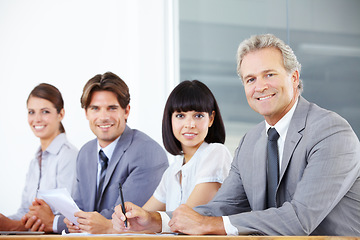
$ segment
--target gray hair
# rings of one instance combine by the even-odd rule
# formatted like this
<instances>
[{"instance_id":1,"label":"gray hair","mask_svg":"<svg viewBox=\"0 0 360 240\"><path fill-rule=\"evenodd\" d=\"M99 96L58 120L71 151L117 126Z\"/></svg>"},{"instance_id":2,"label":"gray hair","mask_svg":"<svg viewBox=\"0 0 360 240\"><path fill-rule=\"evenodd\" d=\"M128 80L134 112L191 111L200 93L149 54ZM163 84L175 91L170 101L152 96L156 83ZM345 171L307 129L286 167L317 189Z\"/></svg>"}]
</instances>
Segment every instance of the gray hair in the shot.
<instances>
[{"instance_id":1,"label":"gray hair","mask_svg":"<svg viewBox=\"0 0 360 240\"><path fill-rule=\"evenodd\" d=\"M247 53L251 52L265 48L269 48L273 47L279 49L283 57L284 66L287 72L291 73L296 70L300 73L301 69L301 65L298 61L292 49L280 39L275 36L271 34L265 34L261 35L254 35L240 43L237 53L237 73L241 79L240 66L244 57ZM301 79L299 79L299 83L298 87L300 95L303 90L303 83Z\"/></svg>"}]
</instances>

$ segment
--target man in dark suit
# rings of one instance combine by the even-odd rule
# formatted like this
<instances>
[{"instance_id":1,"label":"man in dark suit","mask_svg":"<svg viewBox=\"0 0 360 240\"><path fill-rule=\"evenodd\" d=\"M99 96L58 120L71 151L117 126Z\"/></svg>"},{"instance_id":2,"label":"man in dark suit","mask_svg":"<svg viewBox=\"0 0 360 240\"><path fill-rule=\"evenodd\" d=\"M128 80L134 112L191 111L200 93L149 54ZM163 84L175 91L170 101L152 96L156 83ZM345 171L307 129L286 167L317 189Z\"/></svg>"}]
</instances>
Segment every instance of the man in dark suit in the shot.
<instances>
[{"instance_id":1,"label":"man in dark suit","mask_svg":"<svg viewBox=\"0 0 360 240\"><path fill-rule=\"evenodd\" d=\"M124 216L120 208L116 207L113 216L114 227L117 231L146 229L156 232L169 230L189 234L213 234L244 235L250 234L279 235L335 235L360 236L360 145L359 140L347 121L335 113L308 102L301 95L302 83L299 77L301 66L291 48L273 35L268 34L251 37L240 44L238 51L238 73L242 80L249 105L266 119L246 133L236 151L229 175L212 201L205 205L192 209L183 204L172 213L149 213L130 203L125 204L127 220L130 224L130 228L124 228ZM271 182L275 183L272 187Z\"/></svg>"},{"instance_id":2,"label":"man in dark suit","mask_svg":"<svg viewBox=\"0 0 360 240\"><path fill-rule=\"evenodd\" d=\"M77 160L76 179L74 193L74 200L82 211L75 213L78 223L73 223L61 216L54 217L53 232L60 232L67 228L71 232L110 233L114 230L110 219L116 205L120 204L119 184L121 184L125 201L130 201L142 206L152 195L168 165L166 154L160 145L144 133L128 127L126 123L130 112L130 96L128 88L123 80L111 72L97 75L88 81L84 87L81 99L81 104L85 111L91 129L97 138L87 143L80 149Z\"/></svg>"}]
</instances>

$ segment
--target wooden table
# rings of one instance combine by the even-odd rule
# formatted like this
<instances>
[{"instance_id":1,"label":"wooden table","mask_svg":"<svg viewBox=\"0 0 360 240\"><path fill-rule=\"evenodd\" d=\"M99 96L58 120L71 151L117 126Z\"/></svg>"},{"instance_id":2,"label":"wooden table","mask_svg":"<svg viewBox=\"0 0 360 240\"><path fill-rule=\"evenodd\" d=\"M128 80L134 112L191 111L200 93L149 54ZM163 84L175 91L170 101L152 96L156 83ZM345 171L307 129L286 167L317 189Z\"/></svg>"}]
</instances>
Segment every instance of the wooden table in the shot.
<instances>
[{"instance_id":1,"label":"wooden table","mask_svg":"<svg viewBox=\"0 0 360 240\"><path fill-rule=\"evenodd\" d=\"M156 239L165 240L172 240L177 239L186 240L190 239L201 240L241 240L360 240L360 237L353 237L331 236L220 236L210 235L202 236L180 235L89 235L85 236L77 235L57 235L51 234L49 235L1 235L0 238L2 240L20 240L24 239L29 240L87 240L98 240L102 239L109 240L117 240L121 239L130 240L152 240Z\"/></svg>"}]
</instances>

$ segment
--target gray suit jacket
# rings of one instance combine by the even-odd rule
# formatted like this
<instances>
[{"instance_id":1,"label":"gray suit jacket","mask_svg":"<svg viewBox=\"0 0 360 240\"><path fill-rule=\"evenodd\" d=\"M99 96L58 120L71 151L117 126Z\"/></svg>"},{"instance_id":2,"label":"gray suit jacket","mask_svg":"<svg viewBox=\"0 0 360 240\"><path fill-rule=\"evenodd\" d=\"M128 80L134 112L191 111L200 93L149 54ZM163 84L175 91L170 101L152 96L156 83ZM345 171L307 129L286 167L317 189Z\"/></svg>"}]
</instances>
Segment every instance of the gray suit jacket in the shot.
<instances>
[{"instance_id":1,"label":"gray suit jacket","mask_svg":"<svg viewBox=\"0 0 360 240\"><path fill-rule=\"evenodd\" d=\"M114 207L120 203L119 192L119 183L121 183L125 201L130 201L141 206L150 198L160 181L163 173L168 166L168 160L165 152L161 146L148 136L140 131L131 129L127 125L124 131L114 150L113 154L106 172L103 191L98 202L95 204L98 161L97 143L97 139L90 141L83 146L79 152L77 160L76 176L76 180L73 197L75 201L81 210L88 212L94 211L99 208L101 214L110 220L114 211ZM64 217L62 215L58 222L58 233L67 227L63 221Z\"/></svg>"},{"instance_id":2,"label":"gray suit jacket","mask_svg":"<svg viewBox=\"0 0 360 240\"><path fill-rule=\"evenodd\" d=\"M260 123L243 137L236 151L229 175L212 201L206 205L195 208L195 210L205 215L216 216L229 216L231 224L235 226L241 234L290 235L341 235L360 236L360 144L357 137L347 122L335 113L321 108L300 97L286 136L279 183L276 191L277 208L265 209L266 169L266 151L267 139L264 122Z\"/></svg>"}]
</instances>

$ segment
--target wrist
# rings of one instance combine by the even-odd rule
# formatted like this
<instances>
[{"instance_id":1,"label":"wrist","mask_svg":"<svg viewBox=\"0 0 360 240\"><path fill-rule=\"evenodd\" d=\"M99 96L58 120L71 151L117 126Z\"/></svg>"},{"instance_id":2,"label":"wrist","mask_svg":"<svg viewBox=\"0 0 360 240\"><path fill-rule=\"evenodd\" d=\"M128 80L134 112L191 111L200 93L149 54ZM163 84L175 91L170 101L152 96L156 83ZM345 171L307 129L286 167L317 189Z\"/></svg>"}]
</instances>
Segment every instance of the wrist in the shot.
<instances>
[{"instance_id":1,"label":"wrist","mask_svg":"<svg viewBox=\"0 0 360 240\"><path fill-rule=\"evenodd\" d=\"M202 229L204 229L204 235L226 235L226 233L222 217L212 217L204 216L204 220L202 222Z\"/></svg>"},{"instance_id":2,"label":"wrist","mask_svg":"<svg viewBox=\"0 0 360 240\"><path fill-rule=\"evenodd\" d=\"M149 213L150 215L150 221L151 225L150 227L152 232L159 233L162 231L162 221L160 213L156 212L151 212Z\"/></svg>"},{"instance_id":3,"label":"wrist","mask_svg":"<svg viewBox=\"0 0 360 240\"><path fill-rule=\"evenodd\" d=\"M107 222L107 228L106 233L108 234L112 234L117 233L113 227L112 221L111 220L107 220L108 224Z\"/></svg>"},{"instance_id":4,"label":"wrist","mask_svg":"<svg viewBox=\"0 0 360 240\"><path fill-rule=\"evenodd\" d=\"M55 216L53 214L49 220L49 222L45 224L45 226L44 230L46 233L50 233L54 232L53 230L54 220Z\"/></svg>"},{"instance_id":5,"label":"wrist","mask_svg":"<svg viewBox=\"0 0 360 240\"><path fill-rule=\"evenodd\" d=\"M17 231L25 231L27 230L24 225L20 220L10 220L12 224L11 225L10 229L8 230Z\"/></svg>"}]
</instances>

